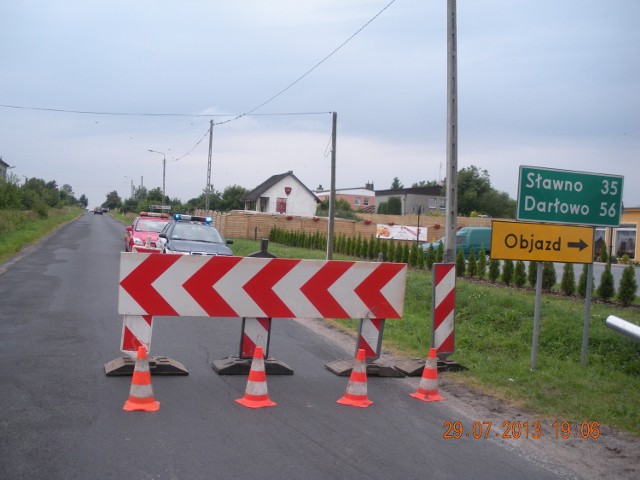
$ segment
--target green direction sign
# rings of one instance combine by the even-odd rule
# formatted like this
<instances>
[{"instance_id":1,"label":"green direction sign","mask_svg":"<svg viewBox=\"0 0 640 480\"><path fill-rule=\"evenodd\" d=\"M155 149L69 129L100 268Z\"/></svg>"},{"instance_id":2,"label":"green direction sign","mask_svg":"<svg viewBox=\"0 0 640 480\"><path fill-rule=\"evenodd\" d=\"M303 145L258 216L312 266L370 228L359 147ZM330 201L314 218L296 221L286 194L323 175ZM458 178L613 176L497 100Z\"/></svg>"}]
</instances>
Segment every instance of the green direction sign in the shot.
<instances>
[{"instance_id":1,"label":"green direction sign","mask_svg":"<svg viewBox=\"0 0 640 480\"><path fill-rule=\"evenodd\" d=\"M520 166L516 219L551 223L574 224L619 227L622 204L623 176L569 171L536 167Z\"/></svg>"}]
</instances>

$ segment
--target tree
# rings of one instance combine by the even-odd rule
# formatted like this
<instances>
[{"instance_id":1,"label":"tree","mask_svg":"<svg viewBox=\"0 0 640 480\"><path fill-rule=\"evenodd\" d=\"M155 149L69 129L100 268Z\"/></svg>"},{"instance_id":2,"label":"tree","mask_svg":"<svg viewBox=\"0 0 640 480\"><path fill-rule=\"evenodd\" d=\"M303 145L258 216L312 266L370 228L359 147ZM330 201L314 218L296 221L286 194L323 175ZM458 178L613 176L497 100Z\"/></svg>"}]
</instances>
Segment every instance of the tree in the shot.
<instances>
[{"instance_id":1,"label":"tree","mask_svg":"<svg viewBox=\"0 0 640 480\"><path fill-rule=\"evenodd\" d=\"M555 268L552 262L543 262L542 281L542 289L545 291L550 292L555 285L557 280L556 271L555 273Z\"/></svg>"},{"instance_id":2,"label":"tree","mask_svg":"<svg viewBox=\"0 0 640 480\"><path fill-rule=\"evenodd\" d=\"M603 242L599 255L599 258L601 262L606 263L608 262L607 245Z\"/></svg>"},{"instance_id":3,"label":"tree","mask_svg":"<svg viewBox=\"0 0 640 480\"><path fill-rule=\"evenodd\" d=\"M393 181L390 188L392 190L399 190L404 188L404 186L398 177L394 177Z\"/></svg>"},{"instance_id":4,"label":"tree","mask_svg":"<svg viewBox=\"0 0 640 480\"><path fill-rule=\"evenodd\" d=\"M472 278L476 276L477 272L477 263L475 255L475 251L474 247L471 247L467 266L467 275Z\"/></svg>"},{"instance_id":5,"label":"tree","mask_svg":"<svg viewBox=\"0 0 640 480\"><path fill-rule=\"evenodd\" d=\"M479 211L492 217L513 218L515 213L515 208L516 204L515 200L511 200L507 194L503 192L499 192L492 188L487 170L481 170L475 166L470 166L459 171L457 177L458 201L458 210L461 215L469 215L474 211Z\"/></svg>"},{"instance_id":6,"label":"tree","mask_svg":"<svg viewBox=\"0 0 640 480\"><path fill-rule=\"evenodd\" d=\"M442 242L439 242L438 245L435 255L435 263L442 263L444 256L444 247Z\"/></svg>"},{"instance_id":7,"label":"tree","mask_svg":"<svg viewBox=\"0 0 640 480\"><path fill-rule=\"evenodd\" d=\"M401 215L402 213L402 204L401 199L402 198L398 197L393 196L395 197L390 197L388 201L387 214L394 215Z\"/></svg>"},{"instance_id":8,"label":"tree","mask_svg":"<svg viewBox=\"0 0 640 480\"><path fill-rule=\"evenodd\" d=\"M531 261L530 261L528 265L528 272L527 276L529 284L532 288L535 288L537 283L537 262Z\"/></svg>"},{"instance_id":9,"label":"tree","mask_svg":"<svg viewBox=\"0 0 640 480\"><path fill-rule=\"evenodd\" d=\"M514 270L514 265L512 260L508 259L504 261L502 273L502 278L503 282L507 285L511 284L513 280Z\"/></svg>"},{"instance_id":10,"label":"tree","mask_svg":"<svg viewBox=\"0 0 640 480\"><path fill-rule=\"evenodd\" d=\"M410 188L431 187L438 186L442 186L442 182L441 182L433 180L426 181L422 180L420 181L412 184Z\"/></svg>"},{"instance_id":11,"label":"tree","mask_svg":"<svg viewBox=\"0 0 640 480\"><path fill-rule=\"evenodd\" d=\"M574 294L576 289L574 268L572 263L565 263L563 270L563 273L561 281L561 290L565 295L570 296Z\"/></svg>"},{"instance_id":12,"label":"tree","mask_svg":"<svg viewBox=\"0 0 640 480\"><path fill-rule=\"evenodd\" d=\"M599 285L597 289L597 295L602 301L607 302L614 296L615 292L614 279L611 270L611 265L607 263L603 272L602 273Z\"/></svg>"},{"instance_id":13,"label":"tree","mask_svg":"<svg viewBox=\"0 0 640 480\"><path fill-rule=\"evenodd\" d=\"M463 250L458 250L458 252L456 258L455 271L456 269L456 276L460 277L464 275L465 271L465 262L464 255L462 251Z\"/></svg>"},{"instance_id":14,"label":"tree","mask_svg":"<svg viewBox=\"0 0 640 480\"><path fill-rule=\"evenodd\" d=\"M522 260L518 260L515 265L514 279L514 283L517 287L522 288L527 281L527 277L525 264Z\"/></svg>"},{"instance_id":15,"label":"tree","mask_svg":"<svg viewBox=\"0 0 640 480\"><path fill-rule=\"evenodd\" d=\"M478 278L483 279L485 278L486 274L486 264L487 260L486 257L486 253L483 247L481 247L481 248L478 255L477 270L477 274Z\"/></svg>"},{"instance_id":16,"label":"tree","mask_svg":"<svg viewBox=\"0 0 640 480\"><path fill-rule=\"evenodd\" d=\"M83 194L82 194L79 199L79 203L86 209L88 206L88 201L87 197Z\"/></svg>"},{"instance_id":17,"label":"tree","mask_svg":"<svg viewBox=\"0 0 640 480\"><path fill-rule=\"evenodd\" d=\"M122 205L122 201L118 194L115 190L106 195L106 199L101 206L104 208L113 209L117 209Z\"/></svg>"},{"instance_id":18,"label":"tree","mask_svg":"<svg viewBox=\"0 0 640 480\"><path fill-rule=\"evenodd\" d=\"M500 274L500 261L496 259L491 259L489 264L488 277L488 278L491 283L495 283L497 280Z\"/></svg>"},{"instance_id":19,"label":"tree","mask_svg":"<svg viewBox=\"0 0 640 480\"><path fill-rule=\"evenodd\" d=\"M578 284L577 289L578 295L583 298L587 297L586 296L587 286L588 264L584 264L581 275L580 275ZM592 276L592 285L595 285L595 280Z\"/></svg>"},{"instance_id":20,"label":"tree","mask_svg":"<svg viewBox=\"0 0 640 480\"><path fill-rule=\"evenodd\" d=\"M433 244L430 244L428 248L426 253L425 264L428 270L431 270L434 263L435 263L436 259L436 252L433 246Z\"/></svg>"},{"instance_id":21,"label":"tree","mask_svg":"<svg viewBox=\"0 0 640 480\"><path fill-rule=\"evenodd\" d=\"M240 210L244 210L244 203L240 199L249 192L243 187L234 184L225 188L222 195L221 211Z\"/></svg>"},{"instance_id":22,"label":"tree","mask_svg":"<svg viewBox=\"0 0 640 480\"><path fill-rule=\"evenodd\" d=\"M637 289L637 283L635 277L635 271L633 266L631 265L624 268L620 282L618 294L618 300L626 307L630 306L634 302Z\"/></svg>"}]
</instances>

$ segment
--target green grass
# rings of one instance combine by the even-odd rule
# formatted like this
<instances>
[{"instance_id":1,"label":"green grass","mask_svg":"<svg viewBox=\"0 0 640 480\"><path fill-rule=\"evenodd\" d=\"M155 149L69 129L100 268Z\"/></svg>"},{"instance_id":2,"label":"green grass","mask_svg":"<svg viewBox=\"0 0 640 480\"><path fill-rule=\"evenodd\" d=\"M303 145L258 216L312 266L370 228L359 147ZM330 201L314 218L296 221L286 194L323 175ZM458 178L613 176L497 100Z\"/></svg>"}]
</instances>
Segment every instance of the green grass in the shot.
<instances>
[{"instance_id":1,"label":"green grass","mask_svg":"<svg viewBox=\"0 0 640 480\"><path fill-rule=\"evenodd\" d=\"M67 207L60 209L49 209L48 214L46 218L42 218L33 211L13 210L0 210L0 264L17 253L26 245L34 243L63 224L84 214L85 210L75 207Z\"/></svg>"},{"instance_id":2,"label":"green grass","mask_svg":"<svg viewBox=\"0 0 640 480\"><path fill-rule=\"evenodd\" d=\"M596 302L591 307L587 367L581 367L582 336L585 300L543 294L541 305L541 323L536 370L531 370L531 359L535 294L532 290L518 289L458 279L456 288L455 353L450 357L468 370L445 373L450 380L459 381L517 406L550 418L572 421L596 421L640 436L640 344L606 327L605 320L611 314L640 325L640 308L628 309ZM403 319L386 321L383 347L408 357L425 357L430 345L432 280L430 271L410 269L408 273ZM324 252L270 244L268 251L280 258L325 258ZM232 246L235 254L244 256L259 250L259 242L236 239ZM354 320L332 321L345 329L355 331L358 323ZM333 256L338 260L353 257Z\"/></svg>"}]
</instances>

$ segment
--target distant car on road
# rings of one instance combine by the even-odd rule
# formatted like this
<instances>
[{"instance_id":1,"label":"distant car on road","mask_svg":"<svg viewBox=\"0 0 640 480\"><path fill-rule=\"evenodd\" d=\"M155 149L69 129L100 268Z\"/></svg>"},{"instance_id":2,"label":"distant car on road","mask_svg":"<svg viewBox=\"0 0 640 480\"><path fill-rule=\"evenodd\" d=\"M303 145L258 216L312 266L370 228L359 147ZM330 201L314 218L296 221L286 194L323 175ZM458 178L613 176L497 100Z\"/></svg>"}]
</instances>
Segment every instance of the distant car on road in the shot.
<instances>
[{"instance_id":1,"label":"distant car on road","mask_svg":"<svg viewBox=\"0 0 640 480\"><path fill-rule=\"evenodd\" d=\"M166 213L144 212L140 212L140 215L133 220L132 224L126 227L124 242L125 251L130 252L135 252L140 249L144 249L145 252L149 249L160 249L158 242L158 235L170 221L169 217Z\"/></svg>"},{"instance_id":2,"label":"distant car on road","mask_svg":"<svg viewBox=\"0 0 640 480\"><path fill-rule=\"evenodd\" d=\"M175 214L173 220L165 226L164 230L160 233L158 242L163 253L172 254L216 256L214 255L232 256L233 253L227 245L232 244L233 240L225 240L216 228L211 224L212 220L210 217L203 217L179 214Z\"/></svg>"},{"instance_id":3,"label":"distant car on road","mask_svg":"<svg viewBox=\"0 0 640 480\"><path fill-rule=\"evenodd\" d=\"M103 213L102 208L96 207L93 212L95 216L96 215L102 215Z\"/></svg>"}]
</instances>

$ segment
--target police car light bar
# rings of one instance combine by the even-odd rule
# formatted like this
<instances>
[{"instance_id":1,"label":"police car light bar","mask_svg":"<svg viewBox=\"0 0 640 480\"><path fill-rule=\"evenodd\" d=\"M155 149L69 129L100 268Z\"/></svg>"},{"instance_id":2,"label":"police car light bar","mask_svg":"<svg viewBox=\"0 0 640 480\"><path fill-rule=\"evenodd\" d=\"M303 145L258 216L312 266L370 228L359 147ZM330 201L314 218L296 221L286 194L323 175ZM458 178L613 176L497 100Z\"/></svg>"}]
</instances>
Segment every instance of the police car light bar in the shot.
<instances>
[{"instance_id":1,"label":"police car light bar","mask_svg":"<svg viewBox=\"0 0 640 480\"><path fill-rule=\"evenodd\" d=\"M195 216L183 214L174 214L174 219L177 221L183 220L184 221L190 221L203 222L208 224L212 222L212 218L210 217Z\"/></svg>"}]
</instances>

